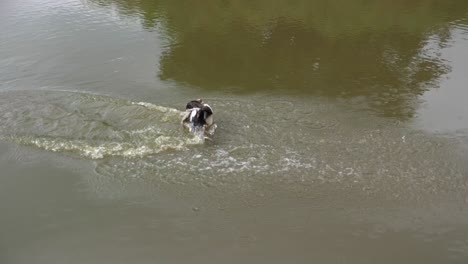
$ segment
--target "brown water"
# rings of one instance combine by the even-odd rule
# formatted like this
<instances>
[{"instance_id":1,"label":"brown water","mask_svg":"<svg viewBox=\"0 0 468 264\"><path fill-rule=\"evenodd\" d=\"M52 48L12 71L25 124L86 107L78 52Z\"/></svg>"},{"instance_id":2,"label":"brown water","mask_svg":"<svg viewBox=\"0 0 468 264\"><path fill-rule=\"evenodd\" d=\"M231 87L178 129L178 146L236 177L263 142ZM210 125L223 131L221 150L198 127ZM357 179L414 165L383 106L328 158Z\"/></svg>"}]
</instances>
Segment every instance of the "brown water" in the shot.
<instances>
[{"instance_id":1,"label":"brown water","mask_svg":"<svg viewBox=\"0 0 468 264\"><path fill-rule=\"evenodd\" d=\"M0 263L373 263L468 263L468 140L468 2L460 0L374 1L343 0L321 1L210 1L50 0L2 0L0 10ZM179 128L180 115L187 100L202 97L214 108L218 129L212 141L202 141Z\"/></svg>"}]
</instances>

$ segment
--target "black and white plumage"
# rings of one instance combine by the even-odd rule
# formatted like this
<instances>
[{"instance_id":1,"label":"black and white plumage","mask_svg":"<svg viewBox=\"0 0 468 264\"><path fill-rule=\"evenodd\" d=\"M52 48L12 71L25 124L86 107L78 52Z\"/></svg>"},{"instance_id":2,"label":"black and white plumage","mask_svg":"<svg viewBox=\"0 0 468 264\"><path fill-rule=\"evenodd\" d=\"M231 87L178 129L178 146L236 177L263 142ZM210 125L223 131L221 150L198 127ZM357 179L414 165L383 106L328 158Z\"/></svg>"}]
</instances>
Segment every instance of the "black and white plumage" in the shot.
<instances>
[{"instance_id":1,"label":"black and white plumage","mask_svg":"<svg viewBox=\"0 0 468 264\"><path fill-rule=\"evenodd\" d=\"M198 100L193 100L187 103L186 107L186 111L183 117L182 122L184 126L188 127L191 132L198 131L204 129L211 134L215 131L211 132L214 127L213 111L211 107L207 104L202 101L202 99L196 99Z\"/></svg>"}]
</instances>

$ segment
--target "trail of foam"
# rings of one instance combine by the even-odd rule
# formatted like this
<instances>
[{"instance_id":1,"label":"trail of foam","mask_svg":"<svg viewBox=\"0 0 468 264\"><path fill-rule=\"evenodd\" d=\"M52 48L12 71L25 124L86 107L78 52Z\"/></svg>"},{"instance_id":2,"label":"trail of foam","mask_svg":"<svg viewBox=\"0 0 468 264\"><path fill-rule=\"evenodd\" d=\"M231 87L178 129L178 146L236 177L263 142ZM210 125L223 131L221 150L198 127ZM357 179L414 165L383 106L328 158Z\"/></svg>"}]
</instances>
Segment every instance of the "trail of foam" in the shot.
<instances>
[{"instance_id":1,"label":"trail of foam","mask_svg":"<svg viewBox=\"0 0 468 264\"><path fill-rule=\"evenodd\" d=\"M136 105L144 106L145 107L152 110L156 110L165 113L170 113L176 115L181 115L184 113L176 109L167 107L160 106L146 102L131 102L131 104Z\"/></svg>"},{"instance_id":2,"label":"trail of foam","mask_svg":"<svg viewBox=\"0 0 468 264\"><path fill-rule=\"evenodd\" d=\"M184 133L180 128L179 122L183 112L173 108L161 106L145 102L135 102L103 96L85 93L58 91L19 91L3 93L0 99L0 137L21 144L36 147L55 152L71 152L90 159L99 159L111 156L130 157L142 157L170 150L186 150L192 145L204 144L204 138L195 135Z\"/></svg>"},{"instance_id":3,"label":"trail of foam","mask_svg":"<svg viewBox=\"0 0 468 264\"><path fill-rule=\"evenodd\" d=\"M142 106L150 110L157 111L163 113L162 121L166 122L174 118L178 118L179 119L183 117L184 112L178 110L173 108L166 107L160 106L146 102L131 102L132 105L137 105Z\"/></svg>"},{"instance_id":4,"label":"trail of foam","mask_svg":"<svg viewBox=\"0 0 468 264\"><path fill-rule=\"evenodd\" d=\"M127 158L142 157L147 156L169 150L187 150L189 145L194 145L203 144L203 139L196 137L181 138L166 136L159 136L150 141L144 142L105 142L93 144L83 140L70 140L57 138L35 137L26 136L13 138L13 141L25 145L33 146L54 152L69 152L76 153L81 156L92 159L100 159L111 156L119 156Z\"/></svg>"}]
</instances>

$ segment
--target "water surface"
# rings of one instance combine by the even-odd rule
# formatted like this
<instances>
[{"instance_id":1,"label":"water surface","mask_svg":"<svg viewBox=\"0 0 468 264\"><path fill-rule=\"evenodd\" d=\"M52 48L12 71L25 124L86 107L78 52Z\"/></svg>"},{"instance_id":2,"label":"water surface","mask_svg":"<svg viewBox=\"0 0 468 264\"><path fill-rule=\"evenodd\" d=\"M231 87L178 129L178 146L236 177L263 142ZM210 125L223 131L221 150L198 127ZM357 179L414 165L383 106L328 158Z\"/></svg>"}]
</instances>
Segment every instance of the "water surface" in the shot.
<instances>
[{"instance_id":1,"label":"water surface","mask_svg":"<svg viewBox=\"0 0 468 264\"><path fill-rule=\"evenodd\" d=\"M8 0L0 2L0 259L2 263L288 263L465 263L468 258L468 122L466 75L468 47L468 2L459 0L377 1L206 1L194 4L190 1L62 0ZM212 141L204 141L184 131L178 122L187 100L203 97L214 108L218 129Z\"/></svg>"}]
</instances>

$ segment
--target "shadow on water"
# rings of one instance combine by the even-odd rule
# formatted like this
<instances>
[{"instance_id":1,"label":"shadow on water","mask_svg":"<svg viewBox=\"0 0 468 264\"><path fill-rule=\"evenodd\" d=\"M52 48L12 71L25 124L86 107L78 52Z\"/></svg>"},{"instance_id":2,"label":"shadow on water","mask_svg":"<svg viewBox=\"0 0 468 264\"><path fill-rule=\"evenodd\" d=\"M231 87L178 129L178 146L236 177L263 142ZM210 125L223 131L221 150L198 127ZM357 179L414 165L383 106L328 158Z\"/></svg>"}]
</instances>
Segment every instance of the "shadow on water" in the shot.
<instances>
[{"instance_id":1,"label":"shadow on water","mask_svg":"<svg viewBox=\"0 0 468 264\"><path fill-rule=\"evenodd\" d=\"M92 0L93 4L115 7L122 15L141 17L143 25L147 30L160 29L168 45L160 61L160 79L173 80L208 90L222 90L240 94L262 92L284 95L309 96L324 96L341 99L358 107L377 112L382 115L405 119L414 116L417 98L449 71L447 63L437 56L437 50L428 50L428 44L439 49L447 44L451 37L450 23L464 18L468 9L468 3L464 1L421 0L417 1L290 1L286 2L256 1L206 1L202 3L192 4L187 1L156 1Z\"/></svg>"}]
</instances>

